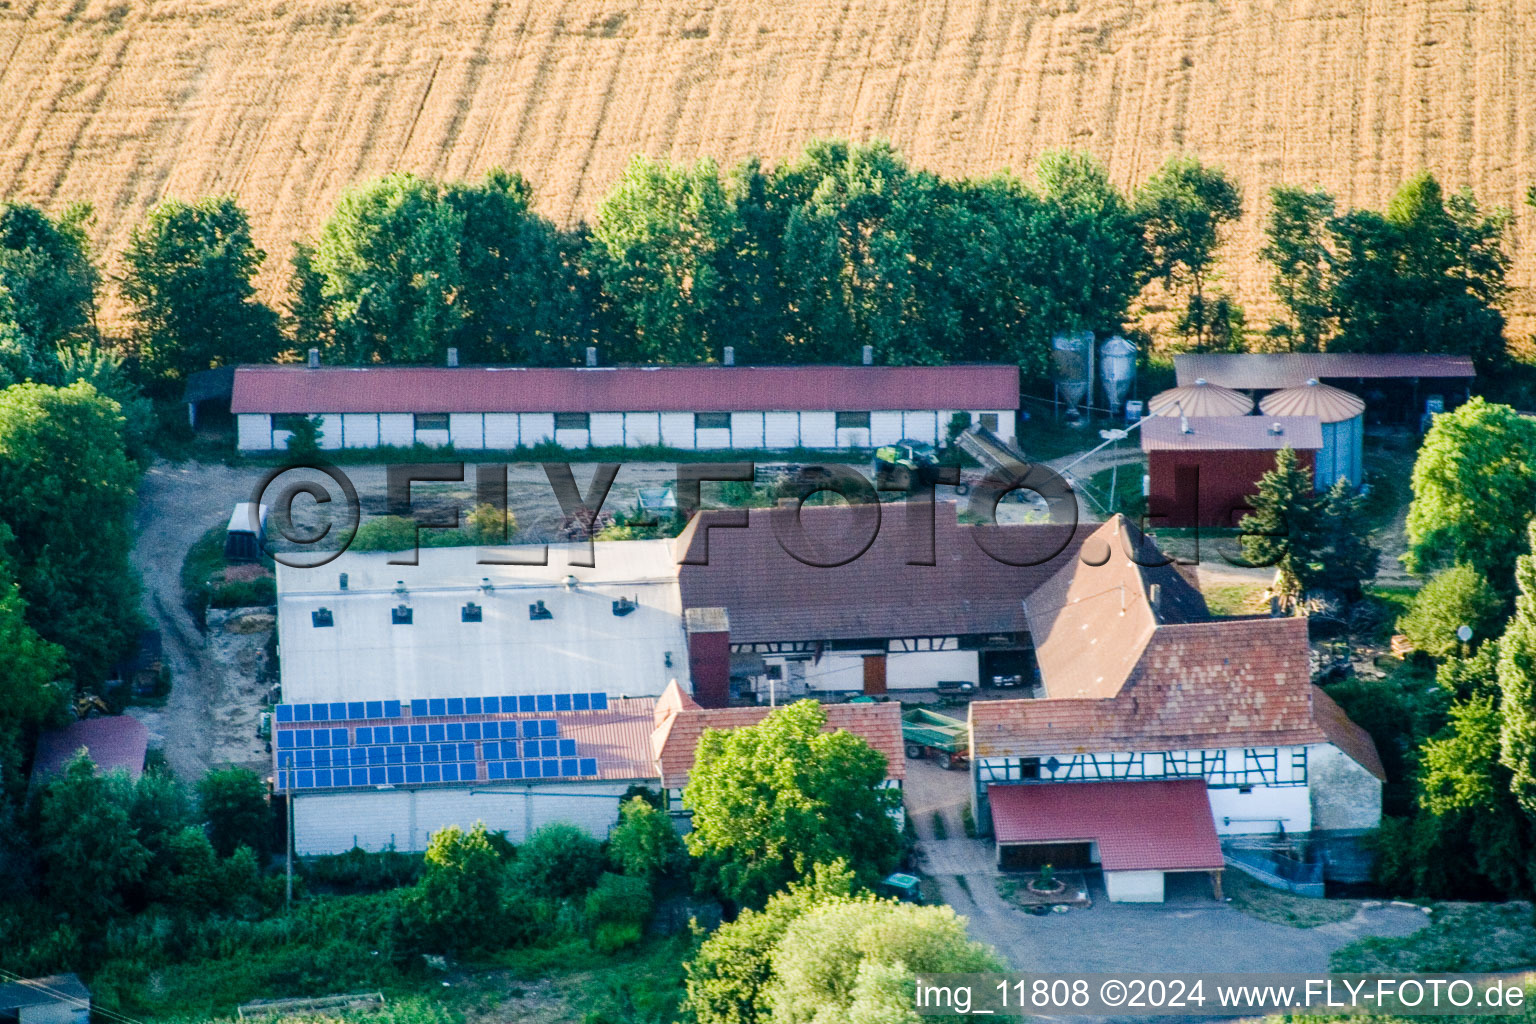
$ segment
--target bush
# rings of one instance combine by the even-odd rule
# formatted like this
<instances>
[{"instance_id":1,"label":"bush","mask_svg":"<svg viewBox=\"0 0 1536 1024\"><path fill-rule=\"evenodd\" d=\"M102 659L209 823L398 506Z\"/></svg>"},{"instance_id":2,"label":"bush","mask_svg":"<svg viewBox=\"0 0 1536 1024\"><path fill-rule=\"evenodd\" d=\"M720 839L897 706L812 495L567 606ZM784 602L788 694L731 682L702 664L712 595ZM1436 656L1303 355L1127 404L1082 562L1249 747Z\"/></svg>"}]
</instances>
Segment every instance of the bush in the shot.
<instances>
[{"instance_id":1,"label":"bush","mask_svg":"<svg viewBox=\"0 0 1536 1024\"><path fill-rule=\"evenodd\" d=\"M210 772L197 783L200 810L207 823L209 839L220 856L229 857L242 844L258 852L266 851L272 847L272 813L268 804L265 783L250 769L232 768Z\"/></svg>"},{"instance_id":2,"label":"bush","mask_svg":"<svg viewBox=\"0 0 1536 1024\"><path fill-rule=\"evenodd\" d=\"M378 853L370 853L357 847L341 854L316 857L304 864L303 871L306 878L315 884L342 891L355 892L376 891L414 884L420 876L423 863L422 856L401 853L391 848Z\"/></svg>"},{"instance_id":3,"label":"bush","mask_svg":"<svg viewBox=\"0 0 1536 1024\"><path fill-rule=\"evenodd\" d=\"M620 823L609 836L609 855L612 862L626 874L652 880L681 871L687 864L686 851L669 815L640 796L635 796L620 806Z\"/></svg>"},{"instance_id":4,"label":"bush","mask_svg":"<svg viewBox=\"0 0 1536 1024\"><path fill-rule=\"evenodd\" d=\"M639 943L642 936L641 925L631 922L606 922L598 925L593 938L593 948L602 953L611 953Z\"/></svg>"},{"instance_id":5,"label":"bush","mask_svg":"<svg viewBox=\"0 0 1536 1024\"><path fill-rule=\"evenodd\" d=\"M1488 581L1469 565L1459 564L1435 574L1415 596L1408 612L1398 621L1398 628L1418 650L1437 658L1444 658L1457 653L1462 645L1456 634L1462 625L1471 627L1475 641L1482 641L1498 633L1503 603Z\"/></svg>"},{"instance_id":6,"label":"bush","mask_svg":"<svg viewBox=\"0 0 1536 1024\"><path fill-rule=\"evenodd\" d=\"M604 872L593 890L586 895L585 910L588 921L595 925L617 922L625 922L643 925L652 911L652 895L646 879Z\"/></svg>"},{"instance_id":7,"label":"bush","mask_svg":"<svg viewBox=\"0 0 1536 1024\"><path fill-rule=\"evenodd\" d=\"M528 893L539 896L564 897L578 895L592 889L604 869L604 857L600 844L579 827L563 823L554 823L536 830L518 850L514 866L514 878Z\"/></svg>"},{"instance_id":8,"label":"bush","mask_svg":"<svg viewBox=\"0 0 1536 1024\"><path fill-rule=\"evenodd\" d=\"M223 609L274 605L276 601L275 578L264 577L250 580L239 580L218 584L212 590L209 600L210 607Z\"/></svg>"}]
</instances>

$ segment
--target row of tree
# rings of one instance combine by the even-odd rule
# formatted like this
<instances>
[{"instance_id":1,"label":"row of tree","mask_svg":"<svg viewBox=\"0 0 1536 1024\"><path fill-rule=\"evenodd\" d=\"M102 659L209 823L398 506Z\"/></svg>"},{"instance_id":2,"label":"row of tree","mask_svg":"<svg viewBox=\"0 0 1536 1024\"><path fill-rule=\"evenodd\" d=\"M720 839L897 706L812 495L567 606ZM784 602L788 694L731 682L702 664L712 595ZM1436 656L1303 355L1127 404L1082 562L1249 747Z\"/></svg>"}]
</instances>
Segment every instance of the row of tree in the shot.
<instances>
[{"instance_id":1,"label":"row of tree","mask_svg":"<svg viewBox=\"0 0 1536 1024\"><path fill-rule=\"evenodd\" d=\"M795 158L771 167L753 159L724 172L708 159L684 167L636 157L599 205L591 224L562 230L534 211L528 182L500 169L471 184L394 173L346 191L316 238L295 247L287 301L280 312L259 301L253 280L266 261L234 196L161 202L131 234L117 287L131 314L128 332L107 345L143 371L142 384L169 397L190 372L233 362L270 360L315 346L336 362L437 363L454 346L464 361L570 365L595 343L615 362L693 362L716 359L728 343L744 363L855 361L866 344L887 364L1003 359L1043 377L1052 333L1064 330L1123 331L1137 324L1137 299L1152 282L1176 299L1172 328L1194 347L1465 352L1488 364L1502 357L1506 211L1481 212L1469 191L1446 194L1428 173L1408 181L1384 210L1340 209L1327 193L1283 187L1270 191L1265 248L1284 316L1265 333L1248 330L1243 312L1219 286L1219 254L1228 227L1243 212L1241 188L1227 173L1187 156L1174 157L1129 195L1086 153L1058 150L1041 156L1030 182L1008 175L955 180L910 167L889 145L816 141ZM0 213L0 376L61 382L72 372L59 359L99 358L95 303L102 281L85 241L90 209L69 207L56 221L20 204Z\"/></svg>"}]
</instances>

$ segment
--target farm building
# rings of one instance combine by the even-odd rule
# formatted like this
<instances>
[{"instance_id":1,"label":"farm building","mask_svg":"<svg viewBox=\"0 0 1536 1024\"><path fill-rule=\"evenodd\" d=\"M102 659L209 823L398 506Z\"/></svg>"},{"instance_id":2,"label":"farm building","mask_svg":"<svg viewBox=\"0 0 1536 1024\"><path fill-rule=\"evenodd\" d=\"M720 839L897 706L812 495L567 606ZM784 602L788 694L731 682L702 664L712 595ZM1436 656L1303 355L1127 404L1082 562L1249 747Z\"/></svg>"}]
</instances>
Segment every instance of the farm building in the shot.
<instances>
[{"instance_id":1,"label":"farm building","mask_svg":"<svg viewBox=\"0 0 1536 1024\"><path fill-rule=\"evenodd\" d=\"M1357 489L1364 480L1363 455L1365 402L1353 394L1310 378L1303 386L1272 392L1260 401L1260 409L1266 417L1307 416L1319 420L1322 442L1315 462L1315 483L1318 490L1326 490L1341 478Z\"/></svg>"},{"instance_id":2,"label":"farm building","mask_svg":"<svg viewBox=\"0 0 1536 1024\"><path fill-rule=\"evenodd\" d=\"M1405 423L1417 426L1430 406L1451 409L1468 399L1475 370L1468 357L1440 354L1384 353L1221 353L1213 354L1181 354L1174 357L1177 382L1181 387L1201 379L1260 398L1269 392L1302 387L1312 380L1344 389L1365 399L1367 419L1372 423Z\"/></svg>"},{"instance_id":3,"label":"farm building","mask_svg":"<svg viewBox=\"0 0 1536 1024\"><path fill-rule=\"evenodd\" d=\"M1012 443L1019 400L1019 374L1016 365L940 366L739 366L717 365L573 368L241 366L235 373L232 403L240 451L284 450L295 419L319 416L322 449L453 445L456 450L507 450L539 446L710 449L871 448L906 438L932 443L944 442L955 418L987 428Z\"/></svg>"},{"instance_id":4,"label":"farm building","mask_svg":"<svg viewBox=\"0 0 1536 1024\"><path fill-rule=\"evenodd\" d=\"M59 729L41 733L38 738L32 773L32 783L36 786L61 773L77 752L84 750L100 772L123 771L134 781L142 774L148 749L148 730L142 722L128 715L116 715L79 720Z\"/></svg>"},{"instance_id":5,"label":"farm building","mask_svg":"<svg viewBox=\"0 0 1536 1024\"><path fill-rule=\"evenodd\" d=\"M1045 692L1041 699L974 702L969 712L974 814L982 833L993 834L1003 866L1103 866L1111 899L1160 901L1168 872L1218 870L1212 839L1278 834L1319 840L1360 835L1379 824L1384 772L1372 740L1311 680L1306 620L1295 618L1214 618L1199 593L1171 566L1148 568L1156 553L1126 520L1117 516L1084 542L1083 558L1063 567L1025 600ZM1015 792L1016 787L1049 787L1042 794Z\"/></svg>"},{"instance_id":6,"label":"farm building","mask_svg":"<svg viewBox=\"0 0 1536 1024\"><path fill-rule=\"evenodd\" d=\"M89 1024L92 994L74 973L30 979L20 979L0 985L0 1022L7 1024Z\"/></svg>"},{"instance_id":7,"label":"farm building","mask_svg":"<svg viewBox=\"0 0 1536 1024\"><path fill-rule=\"evenodd\" d=\"M1275 453L1286 446L1296 450L1300 463L1310 469L1325 441L1317 417L1223 416L1219 417L1147 418L1140 427L1140 444L1148 459L1148 516L1153 525L1175 527L1234 526L1246 511L1262 475L1275 467Z\"/></svg>"}]
</instances>

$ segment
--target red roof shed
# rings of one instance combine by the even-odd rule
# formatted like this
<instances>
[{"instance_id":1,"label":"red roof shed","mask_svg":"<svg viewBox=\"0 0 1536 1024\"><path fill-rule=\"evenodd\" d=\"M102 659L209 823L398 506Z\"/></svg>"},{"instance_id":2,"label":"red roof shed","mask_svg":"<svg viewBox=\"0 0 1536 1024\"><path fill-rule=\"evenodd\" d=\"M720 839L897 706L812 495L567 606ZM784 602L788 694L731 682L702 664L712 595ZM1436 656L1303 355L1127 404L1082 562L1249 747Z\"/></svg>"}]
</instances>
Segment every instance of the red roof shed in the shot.
<instances>
[{"instance_id":1,"label":"red roof shed","mask_svg":"<svg viewBox=\"0 0 1536 1024\"><path fill-rule=\"evenodd\" d=\"M1275 452L1287 446L1297 451L1302 466L1314 470L1317 451L1322 447L1322 428L1317 417L1283 417L1249 416L1180 418L1176 416L1146 419L1141 428L1141 447L1147 454L1150 483L1149 519L1153 527L1234 526L1242 518L1261 476L1275 466Z\"/></svg>"}]
</instances>

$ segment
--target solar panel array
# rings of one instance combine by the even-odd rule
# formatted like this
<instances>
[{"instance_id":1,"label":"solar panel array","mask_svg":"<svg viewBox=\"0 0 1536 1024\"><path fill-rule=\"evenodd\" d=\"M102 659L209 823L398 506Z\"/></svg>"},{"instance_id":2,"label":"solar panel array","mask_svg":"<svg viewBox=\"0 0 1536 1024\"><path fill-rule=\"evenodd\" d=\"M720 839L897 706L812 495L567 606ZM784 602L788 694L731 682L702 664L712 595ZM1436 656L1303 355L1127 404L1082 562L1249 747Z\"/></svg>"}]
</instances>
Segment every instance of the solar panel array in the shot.
<instances>
[{"instance_id":1,"label":"solar panel array","mask_svg":"<svg viewBox=\"0 0 1536 1024\"><path fill-rule=\"evenodd\" d=\"M608 700L605 692L484 697L432 698L414 700L283 704L276 707L276 779L279 790L296 790L434 783L592 777L597 774L596 758L581 757L575 740L560 736L557 718L487 719L483 716L607 710ZM429 720L478 716L476 721L433 721Z\"/></svg>"}]
</instances>

